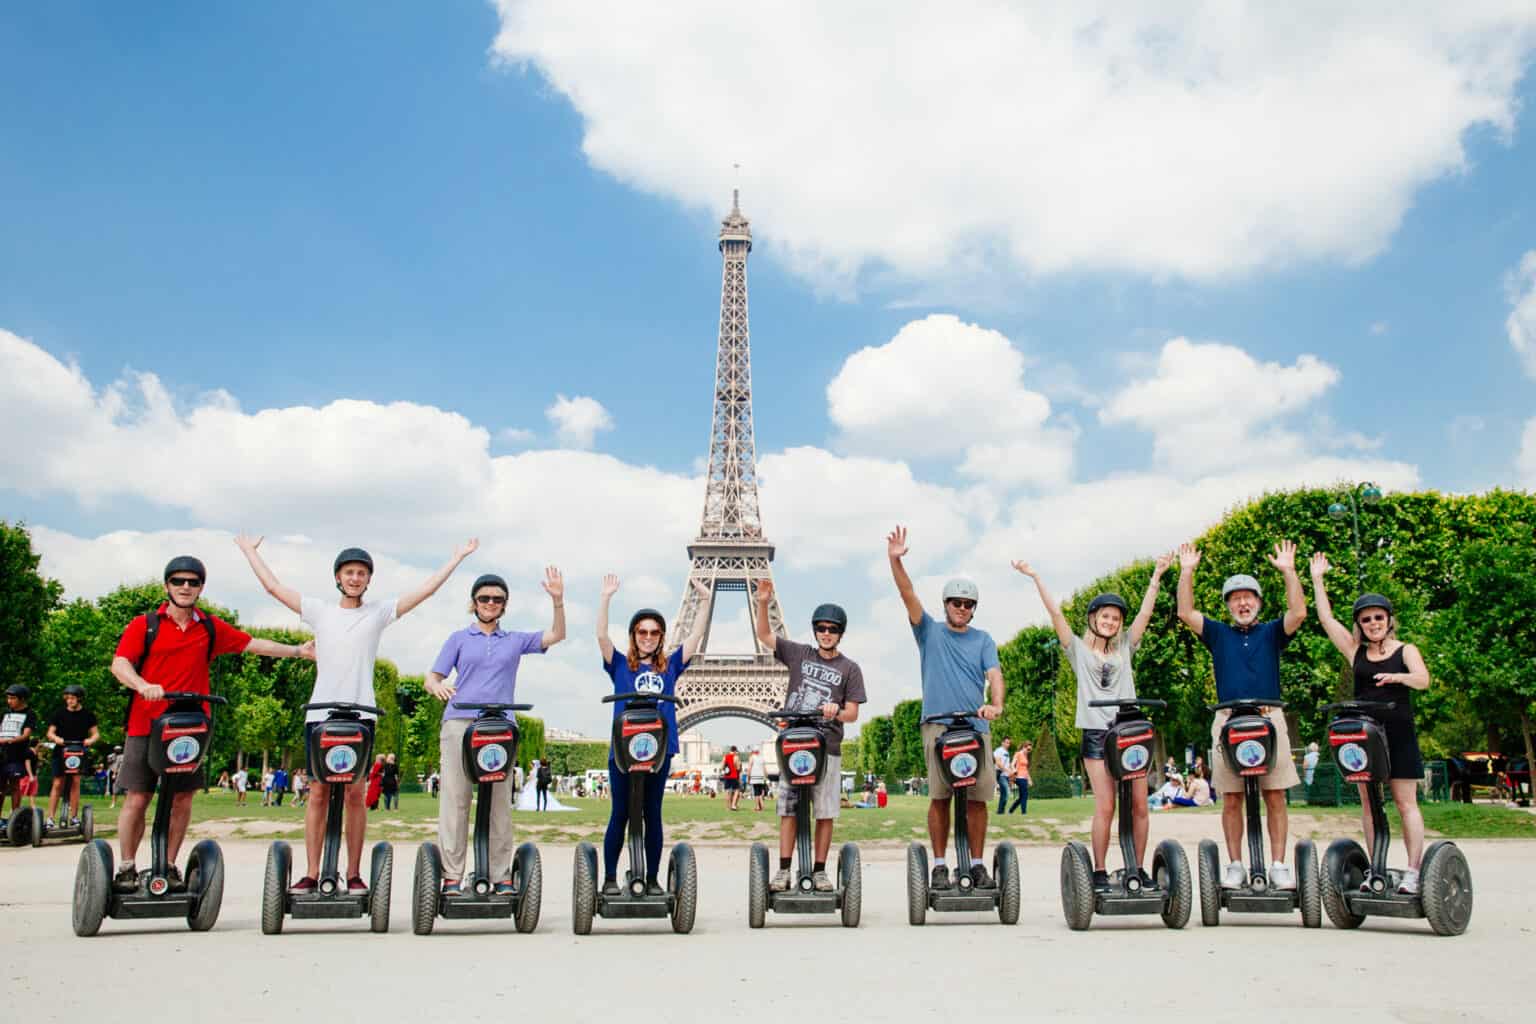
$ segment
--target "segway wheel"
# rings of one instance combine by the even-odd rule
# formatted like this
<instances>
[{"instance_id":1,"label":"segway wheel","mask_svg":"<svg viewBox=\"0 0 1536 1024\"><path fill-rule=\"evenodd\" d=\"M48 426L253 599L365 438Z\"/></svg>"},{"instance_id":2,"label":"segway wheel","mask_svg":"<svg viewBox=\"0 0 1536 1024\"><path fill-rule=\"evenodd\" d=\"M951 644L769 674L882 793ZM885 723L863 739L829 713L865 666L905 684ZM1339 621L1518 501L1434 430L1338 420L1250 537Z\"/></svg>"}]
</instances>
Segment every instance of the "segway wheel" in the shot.
<instances>
[{"instance_id":1,"label":"segway wheel","mask_svg":"<svg viewBox=\"0 0 1536 1024\"><path fill-rule=\"evenodd\" d=\"M96 935L107 913L113 869L113 855L106 841L94 841L86 844L77 863L72 910L72 925L76 936L87 937Z\"/></svg>"},{"instance_id":2,"label":"segway wheel","mask_svg":"<svg viewBox=\"0 0 1536 1024\"><path fill-rule=\"evenodd\" d=\"M28 808L27 814L30 819L29 833L27 840L33 848L42 846L45 832L45 818L41 808Z\"/></svg>"},{"instance_id":3,"label":"segway wheel","mask_svg":"<svg viewBox=\"0 0 1536 1024\"><path fill-rule=\"evenodd\" d=\"M1470 923L1473 906L1473 888L1468 863L1459 848L1452 842L1440 841L1430 845L1423 856L1420 883L1425 915L1436 935L1449 936L1463 934Z\"/></svg>"},{"instance_id":4,"label":"segway wheel","mask_svg":"<svg viewBox=\"0 0 1536 1024\"><path fill-rule=\"evenodd\" d=\"M1060 866L1060 887L1064 919L1071 930L1086 930L1090 927L1095 907L1091 855L1087 847L1081 842L1071 841L1063 848Z\"/></svg>"},{"instance_id":5,"label":"segway wheel","mask_svg":"<svg viewBox=\"0 0 1536 1024\"><path fill-rule=\"evenodd\" d=\"M371 859L369 898L370 930L375 933L385 933L389 931L391 905L393 852L391 844L386 841L374 844Z\"/></svg>"},{"instance_id":6,"label":"segway wheel","mask_svg":"<svg viewBox=\"0 0 1536 1024\"><path fill-rule=\"evenodd\" d=\"M540 918L542 902L542 860L537 847L531 842L524 842L517 849L513 862L513 881L517 896L514 921L518 933L531 933L536 929Z\"/></svg>"},{"instance_id":7,"label":"segway wheel","mask_svg":"<svg viewBox=\"0 0 1536 1024\"><path fill-rule=\"evenodd\" d=\"M1221 870L1219 850L1214 840L1206 839L1200 842L1197 854L1202 926L1213 927L1220 925L1221 899Z\"/></svg>"},{"instance_id":8,"label":"segway wheel","mask_svg":"<svg viewBox=\"0 0 1536 1024\"><path fill-rule=\"evenodd\" d=\"M189 857L186 874L187 889L193 896L187 918L191 931L202 932L213 929L220 913L224 886L224 864L220 847L213 839L205 839L196 844Z\"/></svg>"},{"instance_id":9,"label":"segway wheel","mask_svg":"<svg viewBox=\"0 0 1536 1024\"><path fill-rule=\"evenodd\" d=\"M748 926L755 929L764 927L769 896L769 850L763 843L753 843L749 852L748 905ZM841 873L841 859L838 867Z\"/></svg>"},{"instance_id":10,"label":"segway wheel","mask_svg":"<svg viewBox=\"0 0 1536 1024\"><path fill-rule=\"evenodd\" d=\"M1193 910L1193 886L1186 855L1183 846L1173 839L1164 839L1157 846L1153 856L1152 872L1155 884L1167 895L1161 917L1166 926L1175 929L1183 929L1187 924Z\"/></svg>"},{"instance_id":11,"label":"segway wheel","mask_svg":"<svg viewBox=\"0 0 1536 1024\"><path fill-rule=\"evenodd\" d=\"M1001 923L1007 925L1015 925L1019 919L1021 903L1021 882L1017 855L1012 843L1005 840L996 844L993 860L993 873L999 892L998 912Z\"/></svg>"},{"instance_id":12,"label":"segway wheel","mask_svg":"<svg viewBox=\"0 0 1536 1024\"><path fill-rule=\"evenodd\" d=\"M1324 856L1321 874L1321 903L1330 920L1336 928L1351 929L1359 927L1364 922L1364 916L1350 909L1345 898L1346 894L1356 892L1368 873L1369 861L1361 845L1352 839L1339 839L1331 843Z\"/></svg>"},{"instance_id":13,"label":"segway wheel","mask_svg":"<svg viewBox=\"0 0 1536 1024\"><path fill-rule=\"evenodd\" d=\"M910 925L919 926L924 924L928 906L929 882L927 849L921 843L914 841L909 845L907 853L907 899Z\"/></svg>"},{"instance_id":14,"label":"segway wheel","mask_svg":"<svg viewBox=\"0 0 1536 1024\"><path fill-rule=\"evenodd\" d=\"M578 935L590 934L596 909L597 893L597 854L594 846L588 842L580 842L575 850L573 868L572 924L574 933Z\"/></svg>"},{"instance_id":15,"label":"segway wheel","mask_svg":"<svg viewBox=\"0 0 1536 1024\"><path fill-rule=\"evenodd\" d=\"M27 840L26 831L30 824L30 816L24 816L24 811L16 810L12 815L7 824L6 839L13 846L21 846L26 844Z\"/></svg>"},{"instance_id":16,"label":"segway wheel","mask_svg":"<svg viewBox=\"0 0 1536 1024\"><path fill-rule=\"evenodd\" d=\"M432 933L437 918L442 881L441 855L435 843L425 842L419 847L413 874L412 909L412 928L415 935L428 935Z\"/></svg>"},{"instance_id":17,"label":"segway wheel","mask_svg":"<svg viewBox=\"0 0 1536 1024\"><path fill-rule=\"evenodd\" d=\"M1297 895L1303 926L1307 928L1320 928L1322 923L1322 907L1321 884L1318 856L1313 841L1301 840L1296 843L1294 851L1297 879Z\"/></svg>"},{"instance_id":18,"label":"segway wheel","mask_svg":"<svg viewBox=\"0 0 1536 1024\"><path fill-rule=\"evenodd\" d=\"M695 921L697 902L697 863L691 847L684 843L678 843L673 848L669 862L667 887L673 896L671 921L674 932L684 934L690 933Z\"/></svg>"},{"instance_id":19,"label":"segway wheel","mask_svg":"<svg viewBox=\"0 0 1536 1024\"><path fill-rule=\"evenodd\" d=\"M860 848L850 841L840 846L837 868L839 886L841 890L841 920L844 927L857 928L860 924L862 904L862 870Z\"/></svg>"},{"instance_id":20,"label":"segway wheel","mask_svg":"<svg viewBox=\"0 0 1536 1024\"><path fill-rule=\"evenodd\" d=\"M87 844L94 839L94 813L91 805L84 805L80 813L80 827L81 837Z\"/></svg>"},{"instance_id":21,"label":"segway wheel","mask_svg":"<svg viewBox=\"0 0 1536 1024\"><path fill-rule=\"evenodd\" d=\"M290 845L282 840L271 843L266 862L262 894L261 917L261 932L266 935L280 934L285 923L287 908L287 896L291 881L292 857Z\"/></svg>"}]
</instances>

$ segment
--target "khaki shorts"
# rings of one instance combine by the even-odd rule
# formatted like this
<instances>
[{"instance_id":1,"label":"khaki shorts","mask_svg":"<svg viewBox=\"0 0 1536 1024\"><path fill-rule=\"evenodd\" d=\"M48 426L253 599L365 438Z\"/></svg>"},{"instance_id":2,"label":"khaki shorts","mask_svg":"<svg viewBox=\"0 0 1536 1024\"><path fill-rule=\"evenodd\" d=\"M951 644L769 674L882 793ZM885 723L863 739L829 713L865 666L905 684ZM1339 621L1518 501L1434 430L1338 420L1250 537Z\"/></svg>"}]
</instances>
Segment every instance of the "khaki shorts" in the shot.
<instances>
[{"instance_id":1,"label":"khaki shorts","mask_svg":"<svg viewBox=\"0 0 1536 1024\"><path fill-rule=\"evenodd\" d=\"M930 800L948 800L953 794L944 773L935 748L937 740L948 727L943 723L929 723L921 726L921 741L923 745L928 781ZM979 765L975 785L968 787L967 800L989 803L996 795L996 769L991 761L988 749L979 749L978 754ZM981 747L986 748L990 734L982 733Z\"/></svg>"},{"instance_id":2,"label":"khaki shorts","mask_svg":"<svg viewBox=\"0 0 1536 1024\"><path fill-rule=\"evenodd\" d=\"M1269 708L1265 715L1276 727L1276 743L1274 761L1268 773L1259 777L1260 790L1273 790L1288 789L1301 783L1292 755L1286 718L1281 710ZM1243 778L1227 762L1220 738L1221 729L1232 713L1229 708L1216 713L1212 727L1212 787L1219 794L1244 792Z\"/></svg>"},{"instance_id":3,"label":"khaki shorts","mask_svg":"<svg viewBox=\"0 0 1536 1024\"><path fill-rule=\"evenodd\" d=\"M812 811L815 820L831 820L839 818L840 807L841 755L828 755L822 777L809 787L812 791ZM780 817L791 817L795 814L801 790L807 787L788 785L781 774L777 802L777 810Z\"/></svg>"},{"instance_id":4,"label":"khaki shorts","mask_svg":"<svg viewBox=\"0 0 1536 1024\"><path fill-rule=\"evenodd\" d=\"M119 770L117 785L122 792L133 793L147 793L155 791L159 778L150 768L148 759L150 736L132 736L125 738L123 745L123 755ZM204 788L204 769L200 766L196 771L184 775L168 776L168 790L175 792Z\"/></svg>"}]
</instances>

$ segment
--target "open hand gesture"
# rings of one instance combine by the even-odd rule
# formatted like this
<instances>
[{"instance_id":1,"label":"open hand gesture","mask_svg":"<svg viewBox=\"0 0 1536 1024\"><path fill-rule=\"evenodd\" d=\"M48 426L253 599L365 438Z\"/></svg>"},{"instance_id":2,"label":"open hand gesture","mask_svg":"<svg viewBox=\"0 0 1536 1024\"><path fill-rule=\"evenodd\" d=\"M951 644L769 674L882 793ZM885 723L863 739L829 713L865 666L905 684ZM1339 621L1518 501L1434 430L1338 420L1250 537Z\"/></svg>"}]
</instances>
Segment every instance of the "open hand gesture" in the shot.
<instances>
[{"instance_id":1,"label":"open hand gesture","mask_svg":"<svg viewBox=\"0 0 1536 1024\"><path fill-rule=\"evenodd\" d=\"M1311 556L1310 563L1310 567L1311 575L1316 579L1320 579L1330 570L1331 566L1325 552L1317 551Z\"/></svg>"},{"instance_id":2,"label":"open hand gesture","mask_svg":"<svg viewBox=\"0 0 1536 1024\"><path fill-rule=\"evenodd\" d=\"M610 598L617 593L620 587L619 577L615 574L604 574L601 591L601 597Z\"/></svg>"},{"instance_id":3,"label":"open hand gesture","mask_svg":"<svg viewBox=\"0 0 1536 1024\"><path fill-rule=\"evenodd\" d=\"M479 546L479 542L478 538L471 538L456 549L454 553L454 557L457 561L461 561L466 558L477 550Z\"/></svg>"},{"instance_id":4,"label":"open hand gesture","mask_svg":"<svg viewBox=\"0 0 1536 1024\"><path fill-rule=\"evenodd\" d=\"M248 534L242 532L234 538L235 543L243 552L252 553L258 549L264 538L263 536L259 536L253 537Z\"/></svg>"},{"instance_id":5,"label":"open hand gesture","mask_svg":"<svg viewBox=\"0 0 1536 1024\"><path fill-rule=\"evenodd\" d=\"M1166 552L1157 556L1155 560L1155 567L1154 576L1161 577L1171 565L1175 557L1175 553L1171 552Z\"/></svg>"},{"instance_id":6,"label":"open hand gesture","mask_svg":"<svg viewBox=\"0 0 1536 1024\"><path fill-rule=\"evenodd\" d=\"M1038 579L1038 573L1025 561L1021 560L1017 560L1010 563L1016 571L1033 579Z\"/></svg>"},{"instance_id":7,"label":"open hand gesture","mask_svg":"<svg viewBox=\"0 0 1536 1024\"><path fill-rule=\"evenodd\" d=\"M754 596L759 603L766 604L771 601L773 593L773 584L771 580L765 579L756 581L754 588Z\"/></svg>"},{"instance_id":8,"label":"open hand gesture","mask_svg":"<svg viewBox=\"0 0 1536 1024\"><path fill-rule=\"evenodd\" d=\"M907 533L906 528L899 525L887 536L888 546L888 556L893 559L900 559L908 553Z\"/></svg>"},{"instance_id":9,"label":"open hand gesture","mask_svg":"<svg viewBox=\"0 0 1536 1024\"><path fill-rule=\"evenodd\" d=\"M1274 548L1274 554L1268 558L1273 567L1283 573L1295 570L1296 544L1292 541L1286 540L1277 543Z\"/></svg>"},{"instance_id":10,"label":"open hand gesture","mask_svg":"<svg viewBox=\"0 0 1536 1024\"><path fill-rule=\"evenodd\" d=\"M1194 569L1199 563L1202 556L1200 550L1193 544L1187 542L1179 546L1178 553L1179 563L1182 569Z\"/></svg>"},{"instance_id":11,"label":"open hand gesture","mask_svg":"<svg viewBox=\"0 0 1536 1024\"><path fill-rule=\"evenodd\" d=\"M541 584L544 590L551 598L554 603L558 604L563 601L564 591L564 584L563 577L559 569L554 566L548 566L545 571L545 577Z\"/></svg>"},{"instance_id":12,"label":"open hand gesture","mask_svg":"<svg viewBox=\"0 0 1536 1024\"><path fill-rule=\"evenodd\" d=\"M424 689L433 697L446 703L451 700L456 692L456 687L445 679L440 681L427 680L423 684Z\"/></svg>"}]
</instances>

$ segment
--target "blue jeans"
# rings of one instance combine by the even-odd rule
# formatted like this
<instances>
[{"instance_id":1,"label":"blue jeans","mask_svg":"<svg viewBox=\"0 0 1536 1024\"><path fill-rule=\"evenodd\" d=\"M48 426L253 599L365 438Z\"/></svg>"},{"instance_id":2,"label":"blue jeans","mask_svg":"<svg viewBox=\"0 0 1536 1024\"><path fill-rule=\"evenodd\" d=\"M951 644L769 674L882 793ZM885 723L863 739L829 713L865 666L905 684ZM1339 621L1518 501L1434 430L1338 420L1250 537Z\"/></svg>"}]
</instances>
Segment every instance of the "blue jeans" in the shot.
<instances>
[{"instance_id":1,"label":"blue jeans","mask_svg":"<svg viewBox=\"0 0 1536 1024\"><path fill-rule=\"evenodd\" d=\"M398 809L398 791L393 792L385 791L382 795L383 804L385 809Z\"/></svg>"},{"instance_id":2,"label":"blue jeans","mask_svg":"<svg viewBox=\"0 0 1536 1024\"><path fill-rule=\"evenodd\" d=\"M1027 804L1030 785L1028 779L1015 779L1015 798L1012 806L1009 810L1017 809L1020 814L1027 815Z\"/></svg>"},{"instance_id":3,"label":"blue jeans","mask_svg":"<svg viewBox=\"0 0 1536 1024\"><path fill-rule=\"evenodd\" d=\"M999 803L996 814L1001 815L1006 813L1006 808L1008 803L1009 785L1007 777L1002 771L996 771L997 788L999 796Z\"/></svg>"},{"instance_id":4,"label":"blue jeans","mask_svg":"<svg viewBox=\"0 0 1536 1024\"><path fill-rule=\"evenodd\" d=\"M661 861L663 838L661 809L667 781L670 775L671 754L661 764L661 771L646 776L643 792L643 815L645 832L646 882L657 882ZM604 836L604 880L616 879L618 861L624 842L630 810L630 781L628 775L619 771L611 757L608 766L611 800L610 818Z\"/></svg>"}]
</instances>

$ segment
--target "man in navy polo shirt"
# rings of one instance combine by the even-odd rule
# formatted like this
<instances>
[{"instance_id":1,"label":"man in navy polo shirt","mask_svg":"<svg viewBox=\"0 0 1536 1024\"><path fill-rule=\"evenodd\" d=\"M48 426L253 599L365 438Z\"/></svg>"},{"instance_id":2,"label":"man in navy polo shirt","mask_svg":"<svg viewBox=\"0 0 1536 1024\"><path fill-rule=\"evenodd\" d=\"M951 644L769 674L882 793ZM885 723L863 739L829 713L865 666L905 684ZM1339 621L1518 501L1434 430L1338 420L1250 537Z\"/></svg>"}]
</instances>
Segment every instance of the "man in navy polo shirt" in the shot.
<instances>
[{"instance_id":1,"label":"man in navy polo shirt","mask_svg":"<svg viewBox=\"0 0 1536 1024\"><path fill-rule=\"evenodd\" d=\"M1286 606L1284 617L1258 622L1263 597L1258 581L1250 575L1234 575L1224 582L1222 594L1232 620L1231 627L1194 610L1193 574L1202 554L1191 544L1181 545L1177 606L1179 618L1199 636L1212 655L1218 703L1241 699L1280 699L1279 661L1281 652L1289 645L1306 616L1305 596L1295 566L1296 545L1291 541L1278 542L1269 561L1280 572L1285 582ZM1273 860L1268 876L1276 887L1294 887L1293 869L1284 863L1288 826L1285 791L1300 782L1290 751L1288 729L1283 712L1268 706L1264 712L1276 728L1277 762L1260 781ZM1225 886L1239 889L1247 879L1241 852L1243 825L1243 779L1227 762L1220 743L1220 731L1231 711L1218 711L1212 725L1213 785L1222 795L1222 822L1229 860L1222 879Z\"/></svg>"}]
</instances>

